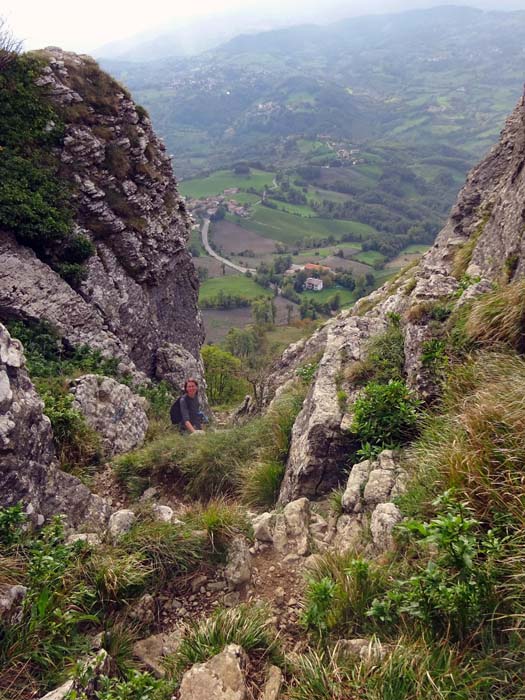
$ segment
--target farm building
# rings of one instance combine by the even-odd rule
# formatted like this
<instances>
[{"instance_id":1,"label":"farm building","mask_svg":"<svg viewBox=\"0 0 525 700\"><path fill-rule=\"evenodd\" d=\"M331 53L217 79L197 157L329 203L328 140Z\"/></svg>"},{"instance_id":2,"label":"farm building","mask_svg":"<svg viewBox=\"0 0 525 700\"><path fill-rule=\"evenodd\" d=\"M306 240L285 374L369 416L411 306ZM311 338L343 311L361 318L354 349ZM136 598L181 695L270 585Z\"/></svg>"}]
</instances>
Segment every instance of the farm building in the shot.
<instances>
[{"instance_id":1,"label":"farm building","mask_svg":"<svg viewBox=\"0 0 525 700\"><path fill-rule=\"evenodd\" d=\"M306 290L317 291L321 291L323 288L323 281L320 279L310 277L306 279L304 286Z\"/></svg>"}]
</instances>

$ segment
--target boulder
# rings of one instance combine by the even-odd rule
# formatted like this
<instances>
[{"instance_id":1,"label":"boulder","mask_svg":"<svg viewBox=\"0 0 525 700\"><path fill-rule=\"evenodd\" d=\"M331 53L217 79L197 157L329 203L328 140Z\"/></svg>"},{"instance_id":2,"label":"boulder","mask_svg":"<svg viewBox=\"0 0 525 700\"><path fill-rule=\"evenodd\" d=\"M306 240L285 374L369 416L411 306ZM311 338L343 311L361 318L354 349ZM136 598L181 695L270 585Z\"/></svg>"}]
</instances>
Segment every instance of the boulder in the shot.
<instances>
[{"instance_id":1,"label":"boulder","mask_svg":"<svg viewBox=\"0 0 525 700\"><path fill-rule=\"evenodd\" d=\"M183 675L179 693L180 700L247 700L247 689L243 669L245 661L245 655L241 647L230 643L220 654L213 657L206 663L196 664Z\"/></svg>"},{"instance_id":2,"label":"boulder","mask_svg":"<svg viewBox=\"0 0 525 700\"><path fill-rule=\"evenodd\" d=\"M227 562L225 569L225 577L230 589L238 589L250 581L252 564L248 541L243 536L235 536L228 547Z\"/></svg>"},{"instance_id":3,"label":"boulder","mask_svg":"<svg viewBox=\"0 0 525 700\"><path fill-rule=\"evenodd\" d=\"M6 625L10 625L19 621L23 601L27 593L27 587L20 585L13 585L0 592L0 622Z\"/></svg>"},{"instance_id":4,"label":"boulder","mask_svg":"<svg viewBox=\"0 0 525 700\"><path fill-rule=\"evenodd\" d=\"M70 392L74 397L73 406L83 414L89 426L100 435L105 455L109 457L129 451L143 443L148 427L148 419L145 411L147 404L146 400L136 395L126 386L112 378L89 374L76 379L72 384Z\"/></svg>"},{"instance_id":5,"label":"boulder","mask_svg":"<svg viewBox=\"0 0 525 700\"><path fill-rule=\"evenodd\" d=\"M374 546L376 551L380 552L392 549L394 545L393 538L393 531L396 525L402 521L402 514L394 503L389 502L377 505L372 514L370 524L370 529Z\"/></svg>"},{"instance_id":6,"label":"boulder","mask_svg":"<svg viewBox=\"0 0 525 700\"><path fill-rule=\"evenodd\" d=\"M310 534L309 530L310 518L310 504L308 498L301 498L287 504L282 513L278 513L275 518L275 523L273 535L273 544L276 550L284 554L292 553L301 556L307 556L310 552Z\"/></svg>"},{"instance_id":7,"label":"boulder","mask_svg":"<svg viewBox=\"0 0 525 700\"><path fill-rule=\"evenodd\" d=\"M129 617L143 626L152 625L156 621L157 615L157 603L155 598L150 594L144 594L131 608L129 611Z\"/></svg>"},{"instance_id":8,"label":"boulder","mask_svg":"<svg viewBox=\"0 0 525 700\"><path fill-rule=\"evenodd\" d=\"M272 532L275 522L275 514L266 512L255 517L252 522L255 539L261 542L272 542L273 538Z\"/></svg>"},{"instance_id":9,"label":"boulder","mask_svg":"<svg viewBox=\"0 0 525 700\"><path fill-rule=\"evenodd\" d=\"M111 542L115 544L118 540L130 530L136 519L134 512L128 509L122 509L113 513L110 518L108 528L108 536Z\"/></svg>"},{"instance_id":10,"label":"boulder","mask_svg":"<svg viewBox=\"0 0 525 700\"><path fill-rule=\"evenodd\" d=\"M153 673L157 678L163 678L166 672L163 663L163 658L176 652L183 638L183 632L179 629L175 629L168 633L160 633L138 641L133 645L133 654L147 670Z\"/></svg>"}]
</instances>

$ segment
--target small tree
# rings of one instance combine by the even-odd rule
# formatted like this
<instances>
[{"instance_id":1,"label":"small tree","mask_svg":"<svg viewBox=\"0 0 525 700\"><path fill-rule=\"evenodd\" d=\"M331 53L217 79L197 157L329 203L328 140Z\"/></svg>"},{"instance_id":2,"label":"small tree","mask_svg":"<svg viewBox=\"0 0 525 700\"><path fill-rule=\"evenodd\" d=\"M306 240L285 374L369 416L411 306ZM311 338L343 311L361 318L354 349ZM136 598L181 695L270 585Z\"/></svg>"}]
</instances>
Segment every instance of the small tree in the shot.
<instances>
[{"instance_id":1,"label":"small tree","mask_svg":"<svg viewBox=\"0 0 525 700\"><path fill-rule=\"evenodd\" d=\"M239 376L241 365L240 360L229 353L213 345L207 345L202 348L202 356L204 364L208 396L211 404L224 404L234 400L244 393L239 383Z\"/></svg>"},{"instance_id":2,"label":"small tree","mask_svg":"<svg viewBox=\"0 0 525 700\"><path fill-rule=\"evenodd\" d=\"M7 66L21 51L22 42L15 39L4 18L0 17L0 71L4 70Z\"/></svg>"}]
</instances>

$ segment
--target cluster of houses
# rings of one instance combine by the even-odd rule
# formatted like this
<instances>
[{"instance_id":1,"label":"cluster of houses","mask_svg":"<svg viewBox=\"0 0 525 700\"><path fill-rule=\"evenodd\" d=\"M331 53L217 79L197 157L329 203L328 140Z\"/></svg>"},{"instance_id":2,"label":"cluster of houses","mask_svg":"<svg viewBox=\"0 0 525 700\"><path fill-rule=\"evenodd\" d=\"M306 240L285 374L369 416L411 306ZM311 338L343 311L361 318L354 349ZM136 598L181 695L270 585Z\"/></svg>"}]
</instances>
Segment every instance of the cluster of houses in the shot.
<instances>
[{"instance_id":1,"label":"cluster of houses","mask_svg":"<svg viewBox=\"0 0 525 700\"><path fill-rule=\"evenodd\" d=\"M198 199L187 198L186 203L187 210L191 214L198 214L205 215L210 217L216 214L218 210L221 206L227 209L229 213L245 218L250 214L249 206L241 204L235 200L232 196L238 192L237 188L224 189L224 194L205 197Z\"/></svg>"}]
</instances>

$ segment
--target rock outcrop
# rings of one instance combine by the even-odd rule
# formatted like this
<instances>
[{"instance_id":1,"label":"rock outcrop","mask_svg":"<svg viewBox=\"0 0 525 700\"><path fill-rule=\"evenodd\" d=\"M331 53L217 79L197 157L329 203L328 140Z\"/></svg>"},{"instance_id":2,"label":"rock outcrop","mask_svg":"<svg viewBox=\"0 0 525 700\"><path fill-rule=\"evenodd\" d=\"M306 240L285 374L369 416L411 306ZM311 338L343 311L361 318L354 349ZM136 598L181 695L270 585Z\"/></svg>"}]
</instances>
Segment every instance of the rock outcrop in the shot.
<instances>
[{"instance_id":1,"label":"rock outcrop","mask_svg":"<svg viewBox=\"0 0 525 700\"><path fill-rule=\"evenodd\" d=\"M509 281L525 275L524 208L525 188L525 99L521 99L516 109L507 121L499 142L479 165L471 171L446 224L432 247L416 267L408 269L347 311L327 323L310 338L289 347L276 366L265 387L265 402L269 403L287 381L292 379L299 367L320 357L315 377L293 429L289 458L280 496L281 504L304 496L312 498L328 491L341 480L352 439L349 429L352 419L351 408L357 394L355 385L345 379L343 370L362 358L369 340L384 329L392 312L400 317L405 341L405 372L407 384L425 401L432 401L436 388L422 359L423 348L432 335L428 316L406 313L411 309L440 301L458 305L490 288L492 282ZM374 522L378 532L393 514L385 512ZM345 392L347 407L341 407L337 392Z\"/></svg>"},{"instance_id":2,"label":"rock outcrop","mask_svg":"<svg viewBox=\"0 0 525 700\"><path fill-rule=\"evenodd\" d=\"M43 404L36 392L27 374L21 344L10 336L5 327L0 324L0 506L11 506L21 501L36 524L42 524L44 519L56 514L63 514L69 524L75 527L83 525L85 529L99 530L105 526L110 514L110 508L104 500L94 495L76 478L59 470L54 465L54 451L50 421L43 413Z\"/></svg>"},{"instance_id":3,"label":"rock outcrop","mask_svg":"<svg viewBox=\"0 0 525 700\"><path fill-rule=\"evenodd\" d=\"M245 700L247 696L247 689L243 669L243 665L245 661L245 655L241 647L230 643L220 654L211 658L208 662L201 664L196 664L184 674L180 688L180 700Z\"/></svg>"},{"instance_id":4,"label":"rock outcrop","mask_svg":"<svg viewBox=\"0 0 525 700\"><path fill-rule=\"evenodd\" d=\"M64 176L71 184L74 192L72 204L76 213L76 231L91 239L97 252L87 262L88 276L75 290L29 249L20 245L8 231L0 232L0 320L18 319L49 322L70 346L89 345L102 351L105 356L119 356L126 371L138 370L155 377L158 347L171 343L181 346L196 363L204 336L197 306L198 281L187 246L190 224L184 204L177 191L169 157L162 142L157 138L144 111L137 108L125 90L101 71L91 58L48 48L40 54L46 63L38 84L44 87L65 121L65 134L59 153ZM100 91L94 93L93 83L100 84Z\"/></svg>"},{"instance_id":5,"label":"rock outcrop","mask_svg":"<svg viewBox=\"0 0 525 700\"><path fill-rule=\"evenodd\" d=\"M95 430L101 438L104 455L109 457L129 451L143 443L148 427L148 419L145 411L146 401L132 392L128 387L111 378L92 374L82 376L73 382L70 391L74 397L73 407L83 414L89 426Z\"/></svg>"}]
</instances>

